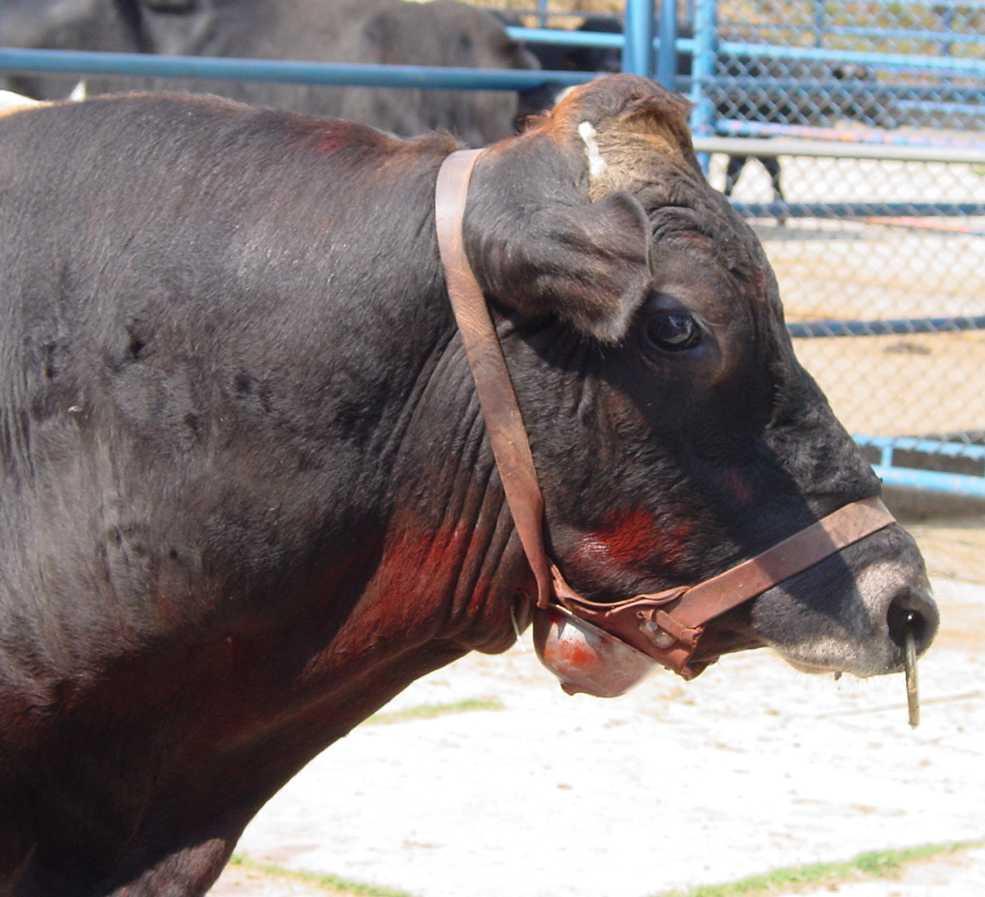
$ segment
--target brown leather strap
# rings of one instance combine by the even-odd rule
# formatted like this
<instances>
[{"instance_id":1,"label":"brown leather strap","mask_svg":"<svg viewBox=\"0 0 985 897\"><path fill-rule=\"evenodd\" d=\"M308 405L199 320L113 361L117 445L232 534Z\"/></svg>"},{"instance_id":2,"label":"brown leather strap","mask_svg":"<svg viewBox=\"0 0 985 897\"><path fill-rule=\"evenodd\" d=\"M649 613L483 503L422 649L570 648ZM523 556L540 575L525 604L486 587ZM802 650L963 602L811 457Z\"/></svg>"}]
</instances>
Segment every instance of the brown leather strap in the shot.
<instances>
[{"instance_id":1,"label":"brown leather strap","mask_svg":"<svg viewBox=\"0 0 985 897\"><path fill-rule=\"evenodd\" d=\"M895 519L879 498L870 498L848 504L754 557L694 586L673 588L659 593L640 595L613 603L591 602L572 590L555 567L553 571L558 601L574 614L611 633L687 677L691 674L690 662L703 632L704 624L853 543L893 523Z\"/></svg>"},{"instance_id":2,"label":"brown leather strap","mask_svg":"<svg viewBox=\"0 0 985 897\"><path fill-rule=\"evenodd\" d=\"M895 518L877 496L851 503L835 511L756 556L687 590L674 610L674 617L686 625L698 625L765 591L780 582L807 569L830 555L895 522Z\"/></svg>"},{"instance_id":3,"label":"brown leather strap","mask_svg":"<svg viewBox=\"0 0 985 897\"><path fill-rule=\"evenodd\" d=\"M895 521L878 497L852 502L751 559L701 583L605 604L588 600L570 588L546 554L543 531L544 505L528 440L508 369L484 296L466 257L462 226L472 170L481 150L452 152L442 163L436 186L436 230L449 296L473 375L487 432L515 526L538 586L537 607L546 608L555 601L575 615L619 638L687 678L697 674L706 662L691 664L705 623L840 550Z\"/></svg>"},{"instance_id":4,"label":"brown leather strap","mask_svg":"<svg viewBox=\"0 0 985 897\"><path fill-rule=\"evenodd\" d=\"M452 153L444 161L439 172L436 188L436 226L440 253L451 303L472 372L485 424L500 477L519 537L537 582L537 606L548 607L552 597L550 569L543 538L543 501L525 427L500 344L483 294L466 256L462 226L472 170L482 150L464 150Z\"/></svg>"}]
</instances>

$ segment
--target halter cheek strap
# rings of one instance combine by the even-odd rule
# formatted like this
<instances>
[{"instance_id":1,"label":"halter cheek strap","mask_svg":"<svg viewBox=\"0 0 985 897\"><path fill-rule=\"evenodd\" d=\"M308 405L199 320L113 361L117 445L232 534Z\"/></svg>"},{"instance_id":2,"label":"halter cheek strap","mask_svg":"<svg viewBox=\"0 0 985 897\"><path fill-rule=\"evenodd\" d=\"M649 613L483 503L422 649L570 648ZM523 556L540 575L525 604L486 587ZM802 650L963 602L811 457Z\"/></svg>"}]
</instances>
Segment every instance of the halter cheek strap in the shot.
<instances>
[{"instance_id":1,"label":"halter cheek strap","mask_svg":"<svg viewBox=\"0 0 985 897\"><path fill-rule=\"evenodd\" d=\"M896 522L879 498L869 498L846 505L754 557L696 585L630 597L613 603L594 602L573 591L546 553L543 530L544 504L528 439L510 376L485 298L466 257L462 227L472 170L482 150L466 150L451 153L441 165L436 186L436 230L450 301L462 337L498 471L523 549L536 579L538 609L558 603L575 615L639 650L686 678L693 678L710 659L691 665L706 623L851 544Z\"/></svg>"},{"instance_id":2,"label":"halter cheek strap","mask_svg":"<svg viewBox=\"0 0 985 897\"><path fill-rule=\"evenodd\" d=\"M499 474L520 540L537 582L537 607L548 607L554 593L543 535L544 505L525 428L498 337L491 319L486 301L465 254L462 225L472 170L482 150L465 150L450 154L440 168L436 190L436 224L440 254L451 304L464 345Z\"/></svg>"}]
</instances>

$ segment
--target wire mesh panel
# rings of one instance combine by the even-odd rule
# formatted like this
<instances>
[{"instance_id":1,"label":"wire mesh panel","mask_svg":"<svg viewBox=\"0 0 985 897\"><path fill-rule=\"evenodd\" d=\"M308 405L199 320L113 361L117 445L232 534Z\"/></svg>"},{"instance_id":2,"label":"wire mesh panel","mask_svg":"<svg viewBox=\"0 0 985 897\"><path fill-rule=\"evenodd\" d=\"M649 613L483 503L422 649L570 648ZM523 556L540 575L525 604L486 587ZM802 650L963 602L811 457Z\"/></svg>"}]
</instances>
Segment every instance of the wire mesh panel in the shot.
<instances>
[{"instance_id":1,"label":"wire mesh panel","mask_svg":"<svg viewBox=\"0 0 985 897\"><path fill-rule=\"evenodd\" d=\"M715 67L719 80L712 92L720 129L735 123L830 126L844 120L887 128L916 127L982 130L985 126L985 102L982 95L982 73L985 68L985 4L978 0L916 0L904 3L887 0L721 0L717 3L719 39L724 45ZM795 48L795 54L767 52L771 47Z\"/></svg>"},{"instance_id":2,"label":"wire mesh panel","mask_svg":"<svg viewBox=\"0 0 985 897\"><path fill-rule=\"evenodd\" d=\"M949 471L981 478L985 473L985 223L985 4L977 0L914 2L808 0L723 0L711 5L717 49L711 76L692 92L706 103L698 127L706 133L778 139L795 154L800 140L827 141L843 159L781 154L752 160L737 150L711 157L709 176L753 222L776 270L801 359L823 385L842 421L872 449L873 460L917 471L911 484L920 485L922 470ZM874 145L910 149L909 158L851 158ZM940 148L965 148L968 162L918 161L923 147L930 159Z\"/></svg>"},{"instance_id":3,"label":"wire mesh panel","mask_svg":"<svg viewBox=\"0 0 985 897\"><path fill-rule=\"evenodd\" d=\"M982 95L982 65L985 61L985 5L979 0L863 0L721 0L718 4L718 35L722 42L779 45L806 51L803 57L756 56L733 51L719 57L718 74L727 79L716 92L723 119L826 126L841 119L884 127L915 126L978 129L985 127L985 106Z\"/></svg>"}]
</instances>

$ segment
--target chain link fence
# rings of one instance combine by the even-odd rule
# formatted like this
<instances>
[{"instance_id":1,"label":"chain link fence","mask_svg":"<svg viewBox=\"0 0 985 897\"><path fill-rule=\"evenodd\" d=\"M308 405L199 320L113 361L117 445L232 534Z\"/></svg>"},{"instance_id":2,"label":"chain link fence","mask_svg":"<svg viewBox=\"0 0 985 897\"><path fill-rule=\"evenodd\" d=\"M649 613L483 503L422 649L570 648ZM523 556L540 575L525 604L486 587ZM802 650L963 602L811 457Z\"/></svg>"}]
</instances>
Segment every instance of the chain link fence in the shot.
<instances>
[{"instance_id":1,"label":"chain link fence","mask_svg":"<svg viewBox=\"0 0 985 897\"><path fill-rule=\"evenodd\" d=\"M837 413L868 451L883 475L898 485L985 497L985 0L689 0L677 4L676 87L696 102L693 123L712 184L726 192L760 235L778 276L798 354L826 391ZM608 15L620 23L626 7L622 0L475 0L476 5L513 9L529 26L578 27L582 16Z\"/></svg>"},{"instance_id":2,"label":"chain link fence","mask_svg":"<svg viewBox=\"0 0 985 897\"><path fill-rule=\"evenodd\" d=\"M982 65L985 61L985 5L979 0L861 0L722 0L718 4L718 38L724 42L776 45L807 51L805 58L744 56L738 51L719 57L717 69L723 88L712 91L721 108L721 118L741 121L830 126L841 120L882 127L915 127L980 130L985 126L985 105L982 94Z\"/></svg>"},{"instance_id":3,"label":"chain link fence","mask_svg":"<svg viewBox=\"0 0 985 897\"><path fill-rule=\"evenodd\" d=\"M692 91L714 106L712 129L717 134L769 138L794 150L802 139L830 144L831 157L782 155L743 165L741 156L717 154L711 160L709 175L754 222L776 270L801 359L820 381L840 417L868 448L875 463L909 472L903 484L951 488L956 480L925 473L942 471L965 477L956 484L985 498L985 394L985 12L985 4L976 0L843 2L839 0L722 0L717 5L715 78ZM955 161L940 161L954 149Z\"/></svg>"}]
</instances>

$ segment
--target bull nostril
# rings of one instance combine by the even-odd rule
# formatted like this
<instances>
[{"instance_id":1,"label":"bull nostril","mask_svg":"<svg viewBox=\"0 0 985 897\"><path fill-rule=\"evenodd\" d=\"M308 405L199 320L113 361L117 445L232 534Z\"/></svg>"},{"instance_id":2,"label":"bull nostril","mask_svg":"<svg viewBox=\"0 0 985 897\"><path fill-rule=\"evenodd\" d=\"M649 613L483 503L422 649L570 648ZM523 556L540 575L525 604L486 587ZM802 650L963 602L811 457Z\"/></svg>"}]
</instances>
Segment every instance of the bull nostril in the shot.
<instances>
[{"instance_id":1,"label":"bull nostril","mask_svg":"<svg viewBox=\"0 0 985 897\"><path fill-rule=\"evenodd\" d=\"M939 622L939 615L933 599L921 591L907 590L894 597L888 608L887 619L889 634L894 643L902 648L905 644L907 631L912 632L915 639L917 652L922 653L931 643L936 633Z\"/></svg>"}]
</instances>

